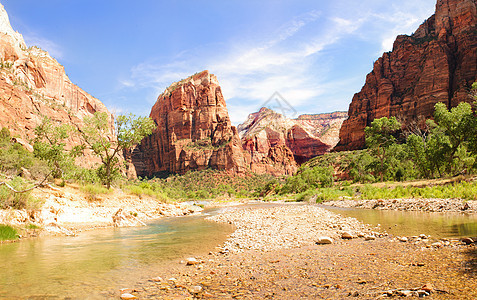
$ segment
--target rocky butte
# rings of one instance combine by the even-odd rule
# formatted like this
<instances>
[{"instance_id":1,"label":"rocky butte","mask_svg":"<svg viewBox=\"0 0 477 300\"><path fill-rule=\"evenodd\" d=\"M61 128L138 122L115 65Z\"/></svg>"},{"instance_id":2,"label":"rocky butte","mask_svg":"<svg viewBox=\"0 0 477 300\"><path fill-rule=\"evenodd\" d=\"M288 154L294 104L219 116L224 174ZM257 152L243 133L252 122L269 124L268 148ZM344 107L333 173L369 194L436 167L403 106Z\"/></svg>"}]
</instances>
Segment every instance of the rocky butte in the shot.
<instances>
[{"instance_id":1,"label":"rocky butte","mask_svg":"<svg viewBox=\"0 0 477 300\"><path fill-rule=\"evenodd\" d=\"M150 116L157 124L157 129L150 136L145 138L132 154L132 161L139 176L165 175L171 173L183 174L190 170L200 170L208 168L230 171L236 173L245 172L246 164L237 130L231 123L224 98L216 76L207 71L203 71L171 85L159 96L151 111Z\"/></svg>"},{"instance_id":2,"label":"rocky butte","mask_svg":"<svg viewBox=\"0 0 477 300\"><path fill-rule=\"evenodd\" d=\"M342 123L348 115L344 112L337 112L328 114L306 115L302 115L295 119L291 119L264 107L258 112L250 114L245 122L239 125L238 129L241 139L243 148L246 152L247 159L250 163L250 168L252 172L259 173L267 173L275 175L290 175L297 171L298 165L316 156L321 155L333 148L338 143L338 133Z\"/></svg>"},{"instance_id":3,"label":"rocky butte","mask_svg":"<svg viewBox=\"0 0 477 300\"><path fill-rule=\"evenodd\" d=\"M84 125L84 117L90 116L96 111L109 113L106 107L97 99L93 97L71 82L62 66L46 52L36 47L27 48L21 34L12 30L7 13L0 3L0 127L8 128L17 141L22 144L28 149L32 149L30 142L34 135L34 128L40 124L45 116L49 118L55 123L67 123L81 129ZM80 137L72 135L67 143L71 146L80 143ZM86 157L85 162L90 160Z\"/></svg>"},{"instance_id":4,"label":"rocky butte","mask_svg":"<svg viewBox=\"0 0 477 300\"><path fill-rule=\"evenodd\" d=\"M394 43L392 51L385 53L376 61L372 72L367 75L365 84L360 92L354 95L348 111L349 117L343 124L340 133L340 142L335 149L339 151L363 148L365 144L364 129L376 118L396 116L405 124L414 120L432 117L436 103L441 102L446 103L448 107L453 107L463 101L472 101L468 95L471 86L477 79L477 0L438 0L435 14L425 21L412 36L402 35L398 36Z\"/></svg>"}]
</instances>

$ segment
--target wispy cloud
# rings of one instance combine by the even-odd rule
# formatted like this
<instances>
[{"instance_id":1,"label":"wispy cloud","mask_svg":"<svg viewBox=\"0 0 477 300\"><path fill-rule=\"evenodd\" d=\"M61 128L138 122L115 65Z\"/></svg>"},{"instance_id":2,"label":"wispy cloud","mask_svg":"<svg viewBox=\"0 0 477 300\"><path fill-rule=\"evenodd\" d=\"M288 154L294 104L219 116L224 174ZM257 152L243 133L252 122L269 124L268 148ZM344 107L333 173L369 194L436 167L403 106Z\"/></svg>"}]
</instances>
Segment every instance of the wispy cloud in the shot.
<instances>
[{"instance_id":1,"label":"wispy cloud","mask_svg":"<svg viewBox=\"0 0 477 300\"><path fill-rule=\"evenodd\" d=\"M305 108L315 106L318 98L331 99L337 92L329 89L340 89L348 83L362 84L366 74L362 74L362 80L357 80L354 74L330 82L326 74L331 71L332 63L326 56L335 45L349 39L373 40L381 52L390 51L396 35L403 33L411 33L426 18L430 16L429 5L420 5L414 1L406 0L404 4L394 5L378 12L372 9L376 1L370 0L359 4L354 11L350 9L344 13L337 9L334 14L325 14L319 11L313 11L297 16L274 31L266 34L270 38L263 38L258 32L256 37L238 38L241 42L229 45L207 45L202 48L185 51L166 62L162 60L144 62L131 69L130 78L120 80L124 88L146 88L159 93L172 83L204 69L208 69L217 75L228 103L229 112L233 123L242 122L248 114L257 110L275 91L279 91L293 106ZM323 108L333 107L328 103L323 103ZM354 0L348 4L356 5ZM339 101L351 101L347 98ZM210 52L213 47L214 55Z\"/></svg>"},{"instance_id":2,"label":"wispy cloud","mask_svg":"<svg viewBox=\"0 0 477 300\"><path fill-rule=\"evenodd\" d=\"M62 59L63 57L63 50L61 46L53 41L34 33L29 33L23 35L25 42L28 46L37 46L46 51L53 57L57 59Z\"/></svg>"}]
</instances>

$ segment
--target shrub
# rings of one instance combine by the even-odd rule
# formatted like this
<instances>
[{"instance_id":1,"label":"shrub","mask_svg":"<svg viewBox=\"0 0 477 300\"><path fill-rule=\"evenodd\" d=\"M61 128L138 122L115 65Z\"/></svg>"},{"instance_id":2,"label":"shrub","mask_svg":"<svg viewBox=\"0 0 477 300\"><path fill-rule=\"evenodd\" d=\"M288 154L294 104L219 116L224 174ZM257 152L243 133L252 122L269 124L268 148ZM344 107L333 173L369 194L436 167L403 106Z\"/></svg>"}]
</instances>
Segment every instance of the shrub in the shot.
<instances>
[{"instance_id":1,"label":"shrub","mask_svg":"<svg viewBox=\"0 0 477 300\"><path fill-rule=\"evenodd\" d=\"M31 197L30 192L20 193L16 193L12 191L3 184L0 188L0 208L3 209L9 208L20 209L28 208L32 209L36 208L40 205L39 201ZM17 191L25 190L29 187L21 177L16 177L11 180L6 182Z\"/></svg>"},{"instance_id":2,"label":"shrub","mask_svg":"<svg viewBox=\"0 0 477 300\"><path fill-rule=\"evenodd\" d=\"M0 224L0 240L4 241L7 240L14 240L18 238L17 230L10 226Z\"/></svg>"},{"instance_id":3,"label":"shrub","mask_svg":"<svg viewBox=\"0 0 477 300\"><path fill-rule=\"evenodd\" d=\"M112 191L98 184L88 184L80 187L80 190L85 193L88 201L94 201L98 200L96 196L103 194L107 194L111 192Z\"/></svg>"}]
</instances>

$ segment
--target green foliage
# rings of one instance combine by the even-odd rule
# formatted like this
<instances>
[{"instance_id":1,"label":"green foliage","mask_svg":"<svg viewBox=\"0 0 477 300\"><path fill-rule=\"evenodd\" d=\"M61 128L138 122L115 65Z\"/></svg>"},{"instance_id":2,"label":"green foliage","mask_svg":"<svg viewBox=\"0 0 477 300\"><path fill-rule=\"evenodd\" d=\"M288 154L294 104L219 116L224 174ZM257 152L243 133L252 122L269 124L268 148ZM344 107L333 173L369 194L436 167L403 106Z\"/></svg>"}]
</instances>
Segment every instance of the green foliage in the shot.
<instances>
[{"instance_id":1,"label":"green foliage","mask_svg":"<svg viewBox=\"0 0 477 300\"><path fill-rule=\"evenodd\" d=\"M65 171L70 171L74 165L74 160L81 152L81 147L76 147L70 151L65 149L66 143L66 139L74 132L72 127L67 124L63 124L55 126L53 125L51 120L45 117L42 123L35 128L36 137L34 141L34 156L47 162L52 172L53 178L61 178Z\"/></svg>"},{"instance_id":2,"label":"green foliage","mask_svg":"<svg viewBox=\"0 0 477 300\"><path fill-rule=\"evenodd\" d=\"M14 208L15 209L22 209L26 208L31 209L37 208L40 204L38 200L34 199L29 192L21 193L15 193L8 188L4 185L0 185L0 209ZM5 182L18 191L24 190L30 187L21 177L16 177L11 180Z\"/></svg>"},{"instance_id":3,"label":"green foliage","mask_svg":"<svg viewBox=\"0 0 477 300\"><path fill-rule=\"evenodd\" d=\"M287 178L286 182L281 189L280 194L289 193L301 193L311 189L322 187L327 187L332 186L333 182L333 169L329 167L321 167L317 166L312 168L304 167L299 170L296 175Z\"/></svg>"},{"instance_id":4,"label":"green foliage","mask_svg":"<svg viewBox=\"0 0 477 300\"><path fill-rule=\"evenodd\" d=\"M111 190L104 187L98 184L88 184L80 187L80 190L87 195L87 199L90 201L94 201L97 200L97 196L107 194L111 192Z\"/></svg>"},{"instance_id":5,"label":"green foliage","mask_svg":"<svg viewBox=\"0 0 477 300\"><path fill-rule=\"evenodd\" d=\"M263 175L251 174L243 176L233 175L223 171L209 169L198 171L190 171L183 175L172 175L165 179L161 179L157 178L149 181L138 181L133 184L129 183L123 188L133 194L140 196L146 196L154 197L162 201L171 200L198 200L215 199L223 197L228 198L246 198L257 197L265 194L265 190L273 187L279 180L270 175Z\"/></svg>"},{"instance_id":6,"label":"green foliage","mask_svg":"<svg viewBox=\"0 0 477 300\"><path fill-rule=\"evenodd\" d=\"M382 118L373 120L370 127L365 128L366 145L371 148L373 154L379 159L379 163L374 164L373 168L380 176L382 182L384 179L385 173L388 172L388 168L390 167L390 162L386 159L390 157L386 152L390 146L396 143L396 136L401 127L401 125L395 117L388 118L384 117Z\"/></svg>"},{"instance_id":7,"label":"green foliage","mask_svg":"<svg viewBox=\"0 0 477 300\"><path fill-rule=\"evenodd\" d=\"M0 240L4 241L7 240L14 240L18 239L18 235L17 230L10 226L6 225L0 224Z\"/></svg>"},{"instance_id":8,"label":"green foliage","mask_svg":"<svg viewBox=\"0 0 477 300\"><path fill-rule=\"evenodd\" d=\"M102 112L97 112L91 117L85 118L85 123L89 125L82 130L82 135L88 146L102 161L102 165L98 171L98 175L109 190L113 181L119 172L118 158L120 151L130 148L141 141L146 136L152 133L155 127L155 123L152 119L144 117L137 117L132 114L118 116L115 120L115 126L114 131L117 136L113 137L109 125L109 114Z\"/></svg>"},{"instance_id":9,"label":"green foliage","mask_svg":"<svg viewBox=\"0 0 477 300\"><path fill-rule=\"evenodd\" d=\"M29 170L32 176L38 178L46 176L48 173L48 168L45 163L36 158L20 144L13 141L7 128L2 128L0 131L0 173L13 176L18 176L22 174L27 170Z\"/></svg>"}]
</instances>

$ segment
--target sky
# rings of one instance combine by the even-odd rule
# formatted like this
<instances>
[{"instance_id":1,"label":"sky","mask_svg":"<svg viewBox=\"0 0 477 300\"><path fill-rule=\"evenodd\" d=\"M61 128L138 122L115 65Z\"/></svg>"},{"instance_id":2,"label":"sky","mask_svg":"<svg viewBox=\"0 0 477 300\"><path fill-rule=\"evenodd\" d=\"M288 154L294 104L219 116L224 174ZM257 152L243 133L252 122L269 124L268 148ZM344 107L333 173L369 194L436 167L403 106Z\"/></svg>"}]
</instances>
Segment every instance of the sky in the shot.
<instances>
[{"instance_id":1,"label":"sky","mask_svg":"<svg viewBox=\"0 0 477 300\"><path fill-rule=\"evenodd\" d=\"M36 45L47 51L64 66L71 81L101 101L115 114L133 113L137 115L148 116L159 95L171 84L202 70L208 70L217 76L227 103L230 117L234 124L243 123L248 114L259 110L277 92L298 114L321 113L347 110L354 94L360 91L374 63L384 52L391 51L393 42L398 34L411 34L429 17L434 13L436 0L261 0L168 0L100 0L0 0L7 10L13 29L22 33L28 46Z\"/></svg>"}]
</instances>

